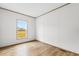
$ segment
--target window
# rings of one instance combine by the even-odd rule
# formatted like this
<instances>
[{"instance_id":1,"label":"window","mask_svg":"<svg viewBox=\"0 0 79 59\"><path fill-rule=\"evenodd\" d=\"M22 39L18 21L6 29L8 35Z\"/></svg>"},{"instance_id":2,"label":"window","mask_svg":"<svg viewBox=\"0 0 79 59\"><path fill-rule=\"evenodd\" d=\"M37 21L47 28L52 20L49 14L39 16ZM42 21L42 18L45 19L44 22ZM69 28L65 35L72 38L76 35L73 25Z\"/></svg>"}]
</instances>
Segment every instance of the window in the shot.
<instances>
[{"instance_id":1,"label":"window","mask_svg":"<svg viewBox=\"0 0 79 59\"><path fill-rule=\"evenodd\" d=\"M26 21L22 20L17 20L16 28L17 26L16 31L17 40L18 39L26 39L27 37L27 25L28 25Z\"/></svg>"}]
</instances>

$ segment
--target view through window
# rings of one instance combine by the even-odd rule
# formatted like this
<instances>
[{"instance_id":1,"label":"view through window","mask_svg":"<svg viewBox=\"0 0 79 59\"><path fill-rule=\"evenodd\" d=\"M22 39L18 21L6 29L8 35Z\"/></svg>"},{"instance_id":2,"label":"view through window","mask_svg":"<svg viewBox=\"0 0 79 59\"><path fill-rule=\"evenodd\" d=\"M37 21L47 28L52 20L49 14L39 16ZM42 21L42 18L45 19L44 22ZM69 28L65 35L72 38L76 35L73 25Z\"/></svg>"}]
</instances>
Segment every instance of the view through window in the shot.
<instances>
[{"instance_id":1,"label":"view through window","mask_svg":"<svg viewBox=\"0 0 79 59\"><path fill-rule=\"evenodd\" d=\"M26 39L27 37L27 25L28 25L26 21L22 20L17 20L16 28L17 26L16 31L17 40L18 39Z\"/></svg>"}]
</instances>

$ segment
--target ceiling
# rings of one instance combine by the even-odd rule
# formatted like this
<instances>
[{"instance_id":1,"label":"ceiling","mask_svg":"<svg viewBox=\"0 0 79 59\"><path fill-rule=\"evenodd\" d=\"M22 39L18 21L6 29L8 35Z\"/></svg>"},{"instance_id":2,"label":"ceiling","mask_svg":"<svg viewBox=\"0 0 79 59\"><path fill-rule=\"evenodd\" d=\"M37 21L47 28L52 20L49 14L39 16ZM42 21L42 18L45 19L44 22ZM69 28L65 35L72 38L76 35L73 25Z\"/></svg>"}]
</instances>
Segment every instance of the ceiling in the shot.
<instances>
[{"instance_id":1,"label":"ceiling","mask_svg":"<svg viewBox=\"0 0 79 59\"><path fill-rule=\"evenodd\" d=\"M49 11L54 9L65 4L66 3L0 3L0 7L1 7L14 11L27 15L34 17L37 17L47 12L49 12Z\"/></svg>"}]
</instances>

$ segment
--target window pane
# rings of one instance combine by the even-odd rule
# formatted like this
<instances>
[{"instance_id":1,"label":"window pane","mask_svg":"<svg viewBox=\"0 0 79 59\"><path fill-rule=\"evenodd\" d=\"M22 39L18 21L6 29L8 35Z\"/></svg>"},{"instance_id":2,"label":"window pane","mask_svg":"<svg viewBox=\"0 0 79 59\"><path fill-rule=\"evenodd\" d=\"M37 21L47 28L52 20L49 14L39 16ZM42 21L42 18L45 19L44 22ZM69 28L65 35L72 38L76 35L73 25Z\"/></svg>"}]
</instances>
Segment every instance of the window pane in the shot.
<instances>
[{"instance_id":1,"label":"window pane","mask_svg":"<svg viewBox=\"0 0 79 59\"><path fill-rule=\"evenodd\" d=\"M17 20L17 29L16 33L17 39L23 39L27 38L27 22L22 20Z\"/></svg>"}]
</instances>

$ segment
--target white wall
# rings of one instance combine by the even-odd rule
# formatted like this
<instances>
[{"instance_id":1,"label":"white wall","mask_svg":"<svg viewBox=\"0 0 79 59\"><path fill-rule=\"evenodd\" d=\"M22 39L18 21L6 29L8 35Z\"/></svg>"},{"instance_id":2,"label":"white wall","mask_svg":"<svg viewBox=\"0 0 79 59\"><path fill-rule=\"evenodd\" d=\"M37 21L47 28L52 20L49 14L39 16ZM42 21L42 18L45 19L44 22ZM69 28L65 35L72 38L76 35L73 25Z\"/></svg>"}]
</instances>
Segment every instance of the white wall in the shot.
<instances>
[{"instance_id":1,"label":"white wall","mask_svg":"<svg viewBox=\"0 0 79 59\"><path fill-rule=\"evenodd\" d=\"M6 10L0 9L0 47L1 47L13 44L24 42L29 41L35 39L35 19L27 16L21 15L16 13L10 12ZM27 21L28 23L28 39L26 39L20 40L16 39L16 20L18 19L22 20L20 19Z\"/></svg>"},{"instance_id":2,"label":"white wall","mask_svg":"<svg viewBox=\"0 0 79 59\"><path fill-rule=\"evenodd\" d=\"M79 4L72 4L68 5L55 11L49 13L45 15L38 18L37 18L36 23L37 27L36 25L37 29L36 27L37 31L37 39L44 42L58 47L71 51L78 53L79 53Z\"/></svg>"}]
</instances>

